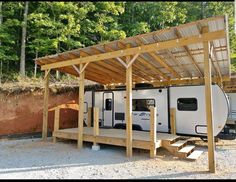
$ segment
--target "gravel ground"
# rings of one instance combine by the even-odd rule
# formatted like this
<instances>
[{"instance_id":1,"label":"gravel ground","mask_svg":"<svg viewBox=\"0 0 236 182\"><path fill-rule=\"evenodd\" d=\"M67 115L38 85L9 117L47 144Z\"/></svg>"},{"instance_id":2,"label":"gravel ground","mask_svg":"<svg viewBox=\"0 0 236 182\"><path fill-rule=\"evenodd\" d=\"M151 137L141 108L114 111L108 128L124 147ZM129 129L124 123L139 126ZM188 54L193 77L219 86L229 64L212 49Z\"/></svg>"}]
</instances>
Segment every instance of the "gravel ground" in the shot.
<instances>
[{"instance_id":1,"label":"gravel ground","mask_svg":"<svg viewBox=\"0 0 236 182\"><path fill-rule=\"evenodd\" d=\"M200 142L197 143L197 149L203 150L204 152L197 161L189 161L177 159L166 150L162 149L157 149L157 157L154 159L149 159L149 151L134 149L133 158L127 158L125 155L125 148L106 145L101 145L101 151L95 151L91 150L91 143L84 143L84 148L78 152L75 141L60 141L55 144L51 143L51 139L47 142L43 142L39 139L30 139L3 141L0 142L0 178L3 179L99 179L108 179L112 178L121 179L158 179L162 178L167 179L174 178L207 179L211 178L232 179L236 179L236 140L227 141L223 140L217 142L216 151L216 166L217 172L214 174L207 172L208 168L207 151L206 143Z\"/></svg>"}]
</instances>

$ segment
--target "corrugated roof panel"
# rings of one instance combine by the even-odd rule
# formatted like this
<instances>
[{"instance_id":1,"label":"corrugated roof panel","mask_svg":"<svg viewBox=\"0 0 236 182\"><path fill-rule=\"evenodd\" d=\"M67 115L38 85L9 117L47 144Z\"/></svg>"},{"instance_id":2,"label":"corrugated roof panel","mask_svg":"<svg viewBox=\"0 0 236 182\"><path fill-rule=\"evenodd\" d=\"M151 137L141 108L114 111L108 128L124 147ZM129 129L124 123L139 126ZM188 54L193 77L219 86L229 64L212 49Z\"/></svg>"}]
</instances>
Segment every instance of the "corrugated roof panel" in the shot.
<instances>
[{"instance_id":1,"label":"corrugated roof panel","mask_svg":"<svg viewBox=\"0 0 236 182\"><path fill-rule=\"evenodd\" d=\"M186 46L191 50L194 50L203 49L203 44L201 43L197 43L195 44L190 44Z\"/></svg>"},{"instance_id":2,"label":"corrugated roof panel","mask_svg":"<svg viewBox=\"0 0 236 182\"><path fill-rule=\"evenodd\" d=\"M204 55L202 54L197 54L199 55L194 55L192 56L197 64L198 63L204 62Z\"/></svg>"},{"instance_id":3,"label":"corrugated roof panel","mask_svg":"<svg viewBox=\"0 0 236 182\"><path fill-rule=\"evenodd\" d=\"M144 37L143 44L151 44L157 41L159 42L164 41L175 39L177 38L177 34L175 32L175 28L178 30L181 37L188 37L192 36L199 35L199 28L204 26L209 25L209 31L212 32L220 30L226 30L226 25L223 15L222 17L212 18L190 23L185 25L174 27L167 29L127 38L122 40L113 41L105 44L101 44L84 48L77 49L70 51L65 52L60 54L47 56L38 59L40 65L49 64L53 62L57 62L70 59L74 57L79 57L79 51L82 50L92 55L97 54L97 52L92 50L91 47L97 48L99 52L103 53L107 52L104 49L104 45L110 46L113 50L119 50L118 42L122 42L124 44L131 43L133 48L139 45L136 42L136 38L139 37L139 38ZM194 76L200 76L197 70L193 64L190 58L183 47L177 47L173 48L169 48L168 50L162 50L156 51L162 59L165 62L173 68L177 72L185 77L189 77L188 72ZM227 45L226 38L218 40L214 40L213 43L217 57L216 59L222 61L219 61L220 67L223 75L229 75L229 61ZM202 72L204 64L203 45L201 42L196 44L187 45L187 46L195 61L199 66ZM176 78L172 74L157 61L152 58L145 53L141 55L143 55L144 59L153 64L156 68L160 68L160 70L168 75L173 79ZM145 73L143 74L154 73L150 69L143 67L143 64L139 63ZM70 53L74 53L73 56L67 55ZM112 65L107 59L106 62ZM212 73L216 74L213 69ZM188 69L187 73L184 69ZM171 56L170 52L174 53ZM215 67L218 64L214 63ZM104 78L100 78L102 79L107 80ZM154 34L156 35L154 38Z\"/></svg>"},{"instance_id":4,"label":"corrugated roof panel","mask_svg":"<svg viewBox=\"0 0 236 182\"><path fill-rule=\"evenodd\" d=\"M181 28L178 29L179 32L182 37L187 37L194 36L199 34L199 32L196 25L194 25L190 26Z\"/></svg>"}]
</instances>

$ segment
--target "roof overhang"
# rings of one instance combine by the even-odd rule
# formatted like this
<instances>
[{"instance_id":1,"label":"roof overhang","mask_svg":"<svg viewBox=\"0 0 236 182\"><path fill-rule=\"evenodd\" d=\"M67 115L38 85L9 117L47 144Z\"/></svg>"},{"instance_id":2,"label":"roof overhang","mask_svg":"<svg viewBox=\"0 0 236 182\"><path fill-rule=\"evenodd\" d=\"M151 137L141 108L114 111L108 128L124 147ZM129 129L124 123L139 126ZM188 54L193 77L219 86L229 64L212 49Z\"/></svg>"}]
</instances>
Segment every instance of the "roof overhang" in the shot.
<instances>
[{"instance_id":1,"label":"roof overhang","mask_svg":"<svg viewBox=\"0 0 236 182\"><path fill-rule=\"evenodd\" d=\"M79 64L84 64L85 74L85 78L102 84L125 84L126 80L126 65L124 60L128 57L134 61L132 65L133 82L138 83L143 83L145 82L169 85L175 83L179 84L189 82L188 80L200 80L204 81L204 53L203 42L209 42L210 52L209 58L212 64L212 76L216 82L219 80L226 81L230 79L230 56L228 32L228 22L226 16L217 16L173 27L166 29L135 36L120 40L113 41L108 43L91 46L61 53L59 54L47 56L36 59L36 63L41 66L41 70L46 70L55 69L72 75L79 76L80 70ZM202 31L207 27L208 31Z\"/></svg>"}]
</instances>

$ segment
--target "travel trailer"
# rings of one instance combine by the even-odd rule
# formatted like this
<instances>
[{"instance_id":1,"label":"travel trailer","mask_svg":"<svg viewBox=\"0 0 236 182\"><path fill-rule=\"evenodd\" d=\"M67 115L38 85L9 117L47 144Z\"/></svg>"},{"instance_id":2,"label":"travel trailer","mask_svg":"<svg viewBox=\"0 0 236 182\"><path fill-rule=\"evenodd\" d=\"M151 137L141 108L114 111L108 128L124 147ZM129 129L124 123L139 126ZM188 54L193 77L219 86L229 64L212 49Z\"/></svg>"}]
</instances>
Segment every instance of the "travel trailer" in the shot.
<instances>
[{"instance_id":1,"label":"travel trailer","mask_svg":"<svg viewBox=\"0 0 236 182\"><path fill-rule=\"evenodd\" d=\"M156 106L157 120L157 131L169 133L170 131L170 108L176 108L176 133L180 135L199 136L206 136L207 134L205 99L205 88L204 84L199 86L178 86L158 88L150 87L134 88L132 92L132 110L133 129L136 130L150 131L150 115L149 106ZM119 88L111 90L85 91L85 105L84 120L87 124L88 114L88 107L98 107L100 112L99 115L100 127L109 128L116 128L125 129L125 105L126 93L125 88ZM229 111L229 102L227 97L223 90L217 85L213 85L212 88L213 115L214 131L214 136L217 136L225 126Z\"/></svg>"}]
</instances>

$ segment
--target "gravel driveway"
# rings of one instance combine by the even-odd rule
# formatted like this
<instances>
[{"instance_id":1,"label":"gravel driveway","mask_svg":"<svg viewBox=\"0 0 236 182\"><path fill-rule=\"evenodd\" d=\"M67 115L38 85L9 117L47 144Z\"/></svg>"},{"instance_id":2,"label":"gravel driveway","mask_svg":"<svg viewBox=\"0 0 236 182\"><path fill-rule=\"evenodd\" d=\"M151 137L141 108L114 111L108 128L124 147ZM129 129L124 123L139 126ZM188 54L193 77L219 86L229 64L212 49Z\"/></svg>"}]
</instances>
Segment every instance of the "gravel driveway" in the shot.
<instances>
[{"instance_id":1,"label":"gravel driveway","mask_svg":"<svg viewBox=\"0 0 236 182\"><path fill-rule=\"evenodd\" d=\"M95 151L91 150L91 143L84 143L84 148L79 151L76 147L76 142L72 141L60 141L55 144L51 143L51 137L48 142L43 142L39 139L26 139L18 140L0 141L0 178L3 179L15 178L34 179L82 179L108 178L125 179L129 178L138 179L144 178L149 179L165 178L163 179L176 178L206 179L211 178L236 179L236 140L227 141L223 140L217 143L216 150L216 168L217 172L213 174L207 172L208 168L207 151L206 143L200 142L197 143L197 149L203 150L204 152L197 161L191 161L181 160L176 158L165 149L157 149L157 157L154 159L149 159L149 151L134 149L133 158L127 158L125 155L126 152L124 147L118 147L106 145L101 145L101 151Z\"/></svg>"}]
</instances>

